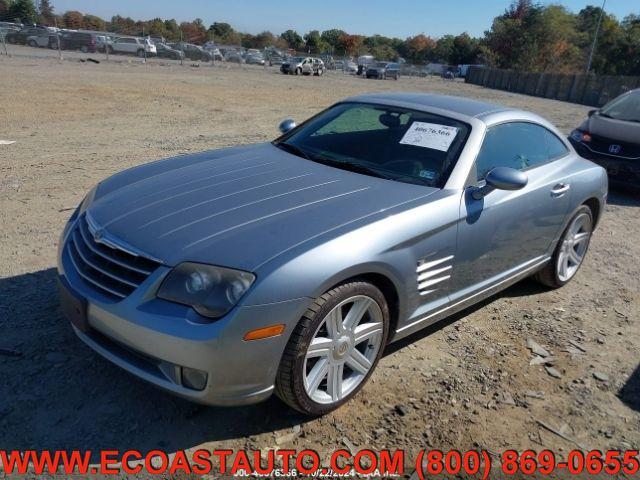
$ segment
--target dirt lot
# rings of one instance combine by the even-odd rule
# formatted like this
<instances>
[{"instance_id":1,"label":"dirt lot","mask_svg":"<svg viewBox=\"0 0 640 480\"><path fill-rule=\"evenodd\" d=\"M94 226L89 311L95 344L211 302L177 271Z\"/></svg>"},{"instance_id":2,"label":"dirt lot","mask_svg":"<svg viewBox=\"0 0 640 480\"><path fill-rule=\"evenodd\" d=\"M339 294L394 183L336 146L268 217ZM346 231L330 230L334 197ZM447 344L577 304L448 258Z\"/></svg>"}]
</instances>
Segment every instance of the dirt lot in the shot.
<instances>
[{"instance_id":1,"label":"dirt lot","mask_svg":"<svg viewBox=\"0 0 640 480\"><path fill-rule=\"evenodd\" d=\"M58 309L54 267L58 235L71 211L95 182L119 170L165 156L272 139L278 122L289 115L300 121L344 96L374 90L428 91L468 96L529 109L546 116L567 133L588 113L586 107L485 89L435 78L370 81L334 73L321 78L281 76L275 70L101 63L0 57L1 139L17 141L0 149L0 449L155 449L312 447L326 457L330 451L347 446L406 449L412 459L419 448L461 449L484 448L496 453L508 448L554 449L562 455L574 448L640 448L640 198L614 191L583 268L567 287L551 293L526 280L480 306L390 348L369 383L352 402L328 416L310 421L288 410L276 398L254 407L226 409L200 407L163 393L112 366L77 340ZM542 365L530 365L529 338L550 350L561 378L553 378Z\"/></svg>"}]
</instances>

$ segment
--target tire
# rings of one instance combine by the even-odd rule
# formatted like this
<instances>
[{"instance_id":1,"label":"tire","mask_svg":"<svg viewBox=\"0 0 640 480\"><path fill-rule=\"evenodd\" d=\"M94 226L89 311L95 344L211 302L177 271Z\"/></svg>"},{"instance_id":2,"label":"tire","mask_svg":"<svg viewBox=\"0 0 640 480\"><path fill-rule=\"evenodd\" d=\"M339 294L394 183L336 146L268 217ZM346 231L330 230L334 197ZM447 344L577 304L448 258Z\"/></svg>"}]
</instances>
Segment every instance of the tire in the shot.
<instances>
[{"instance_id":1,"label":"tire","mask_svg":"<svg viewBox=\"0 0 640 480\"><path fill-rule=\"evenodd\" d=\"M353 398L365 384L376 367L386 344L389 328L389 310L384 296L381 291L370 283L355 280L340 285L330 290L315 300L296 326L285 349L276 377L276 394L287 404L298 411L311 416L322 415L334 410ZM352 330L348 328L349 314L357 305L356 311L365 313L352 317L357 319ZM327 321L333 319L334 312L340 312L338 327L330 328ZM314 338L317 345L322 344L328 345L307 357ZM304 379L315 378L317 384L310 388ZM359 370L352 369L350 365L359 365ZM335 383L330 382L332 378L341 380ZM369 332L367 339L363 337L365 331ZM327 371L314 376L314 370L318 372ZM341 329L341 333L331 334Z\"/></svg>"},{"instance_id":2,"label":"tire","mask_svg":"<svg viewBox=\"0 0 640 480\"><path fill-rule=\"evenodd\" d=\"M6 38L6 40L11 44L16 44L18 43L16 38L13 36Z\"/></svg>"},{"instance_id":3,"label":"tire","mask_svg":"<svg viewBox=\"0 0 640 480\"><path fill-rule=\"evenodd\" d=\"M576 274L583 263L587 253L593 229L593 217L590 207L583 205L576 210L560 238L550 261L541 270L534 274L533 278L540 283L552 289L560 288L569 282ZM576 241L576 235L581 235L582 240ZM566 266L563 272L563 266L566 261ZM581 224L580 228L576 230L578 224ZM575 255L570 255L572 250ZM575 261L579 258L578 262Z\"/></svg>"},{"instance_id":4,"label":"tire","mask_svg":"<svg viewBox=\"0 0 640 480\"><path fill-rule=\"evenodd\" d=\"M29 40L28 45L31 47L36 47L38 46L36 41L34 40Z\"/></svg>"},{"instance_id":5,"label":"tire","mask_svg":"<svg viewBox=\"0 0 640 480\"><path fill-rule=\"evenodd\" d=\"M394 77L394 81L395 79L397 81L399 78L398 74L397 76L396 74Z\"/></svg>"},{"instance_id":6,"label":"tire","mask_svg":"<svg viewBox=\"0 0 640 480\"><path fill-rule=\"evenodd\" d=\"M80 47L80 51L83 53L88 53L89 50L87 46L85 45L81 45Z\"/></svg>"},{"instance_id":7,"label":"tire","mask_svg":"<svg viewBox=\"0 0 640 480\"><path fill-rule=\"evenodd\" d=\"M296 68L295 71L295 75L299 75L303 73L302 72L301 68Z\"/></svg>"},{"instance_id":8,"label":"tire","mask_svg":"<svg viewBox=\"0 0 640 480\"><path fill-rule=\"evenodd\" d=\"M144 58L145 54L145 51L143 49L139 49L138 51L137 49L137 56L140 58Z\"/></svg>"}]
</instances>

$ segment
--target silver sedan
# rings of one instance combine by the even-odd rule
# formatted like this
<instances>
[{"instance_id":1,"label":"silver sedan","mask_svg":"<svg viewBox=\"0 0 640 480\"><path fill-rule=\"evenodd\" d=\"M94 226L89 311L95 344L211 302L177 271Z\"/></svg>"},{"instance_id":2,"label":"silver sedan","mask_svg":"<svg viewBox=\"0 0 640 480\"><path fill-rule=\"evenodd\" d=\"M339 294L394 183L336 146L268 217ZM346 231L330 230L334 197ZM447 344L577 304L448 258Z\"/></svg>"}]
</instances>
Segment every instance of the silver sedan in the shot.
<instances>
[{"instance_id":1,"label":"silver sedan","mask_svg":"<svg viewBox=\"0 0 640 480\"><path fill-rule=\"evenodd\" d=\"M350 98L328 108L296 127L292 120L281 123L282 135L273 142L211 151L154 162L119 173L97 184L78 207L63 231L58 252L61 302L79 338L100 354L135 375L169 391L195 401L215 405L240 405L267 399L273 392L295 409L313 415L327 413L349 400L365 385L388 343L401 339L532 275L550 289L560 287L572 279L585 259L592 233L604 209L608 183L604 169L580 157L555 127L535 114L461 98L419 94L376 94Z\"/></svg>"}]
</instances>

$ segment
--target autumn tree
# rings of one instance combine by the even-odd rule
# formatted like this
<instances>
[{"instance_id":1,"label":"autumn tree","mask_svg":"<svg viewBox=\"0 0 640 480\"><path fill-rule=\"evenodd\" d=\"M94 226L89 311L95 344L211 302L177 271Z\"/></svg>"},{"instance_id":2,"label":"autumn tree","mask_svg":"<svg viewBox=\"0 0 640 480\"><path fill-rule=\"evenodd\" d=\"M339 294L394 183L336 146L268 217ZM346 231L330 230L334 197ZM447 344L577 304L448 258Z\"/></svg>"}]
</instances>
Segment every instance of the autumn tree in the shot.
<instances>
[{"instance_id":1,"label":"autumn tree","mask_svg":"<svg viewBox=\"0 0 640 480\"><path fill-rule=\"evenodd\" d=\"M84 18L83 14L77 11L66 11L63 15L64 26L69 29L80 29L84 28Z\"/></svg>"}]
</instances>

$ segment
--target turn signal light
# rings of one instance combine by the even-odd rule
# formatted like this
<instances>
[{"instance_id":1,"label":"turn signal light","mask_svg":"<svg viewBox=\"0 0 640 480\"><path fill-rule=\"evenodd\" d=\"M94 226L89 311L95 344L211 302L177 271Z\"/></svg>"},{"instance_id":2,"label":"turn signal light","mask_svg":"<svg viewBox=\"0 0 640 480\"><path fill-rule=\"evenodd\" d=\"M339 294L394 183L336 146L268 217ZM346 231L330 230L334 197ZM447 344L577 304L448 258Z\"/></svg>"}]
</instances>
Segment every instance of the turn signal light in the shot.
<instances>
[{"instance_id":1,"label":"turn signal light","mask_svg":"<svg viewBox=\"0 0 640 480\"><path fill-rule=\"evenodd\" d=\"M582 134L582 141L585 142L591 142L591 135L588 133L586 132Z\"/></svg>"},{"instance_id":2,"label":"turn signal light","mask_svg":"<svg viewBox=\"0 0 640 480\"><path fill-rule=\"evenodd\" d=\"M256 340L277 336L283 333L285 328L285 324L279 324L252 330L246 333L243 338L245 341Z\"/></svg>"}]
</instances>

